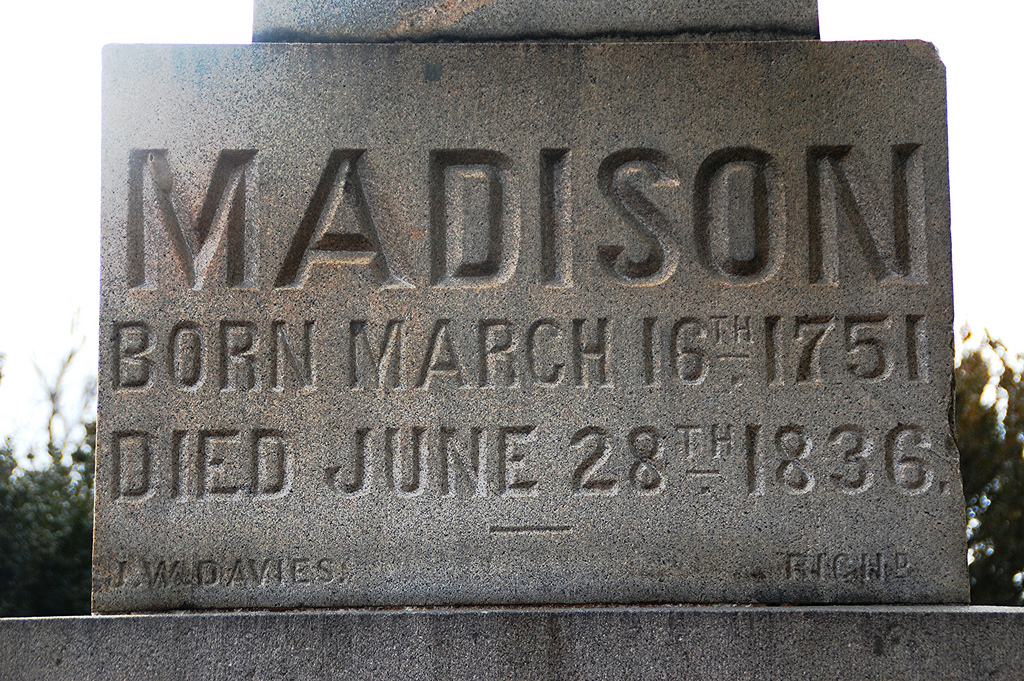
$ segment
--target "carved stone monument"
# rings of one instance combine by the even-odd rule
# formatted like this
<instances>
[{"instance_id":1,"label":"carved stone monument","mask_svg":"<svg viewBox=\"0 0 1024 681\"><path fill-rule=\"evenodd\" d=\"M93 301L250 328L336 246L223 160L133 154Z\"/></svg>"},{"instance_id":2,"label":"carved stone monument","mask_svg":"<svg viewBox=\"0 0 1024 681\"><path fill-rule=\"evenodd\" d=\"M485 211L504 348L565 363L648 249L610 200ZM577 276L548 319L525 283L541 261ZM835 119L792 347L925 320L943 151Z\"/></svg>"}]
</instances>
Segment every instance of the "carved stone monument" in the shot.
<instances>
[{"instance_id":1,"label":"carved stone monument","mask_svg":"<svg viewBox=\"0 0 1024 681\"><path fill-rule=\"evenodd\" d=\"M200 608L477 604L719 602L794 603L967 603L963 502L956 450L949 432L952 315L943 70L932 47L922 43L789 43L265 44L231 47L117 46L106 49L103 300L94 597L97 612Z\"/></svg>"},{"instance_id":2,"label":"carved stone monument","mask_svg":"<svg viewBox=\"0 0 1024 681\"><path fill-rule=\"evenodd\" d=\"M963 499L951 426L952 316L944 70L933 47L922 42L820 43L813 1L603 3L256 1L256 43L248 46L109 46L104 54L103 291L93 604L96 614L177 613L0 624L18 678L150 677L559 678L1012 677L1024 672L1024 616L1013 610L968 608ZM66 626L63 648L47 640Z\"/></svg>"}]
</instances>

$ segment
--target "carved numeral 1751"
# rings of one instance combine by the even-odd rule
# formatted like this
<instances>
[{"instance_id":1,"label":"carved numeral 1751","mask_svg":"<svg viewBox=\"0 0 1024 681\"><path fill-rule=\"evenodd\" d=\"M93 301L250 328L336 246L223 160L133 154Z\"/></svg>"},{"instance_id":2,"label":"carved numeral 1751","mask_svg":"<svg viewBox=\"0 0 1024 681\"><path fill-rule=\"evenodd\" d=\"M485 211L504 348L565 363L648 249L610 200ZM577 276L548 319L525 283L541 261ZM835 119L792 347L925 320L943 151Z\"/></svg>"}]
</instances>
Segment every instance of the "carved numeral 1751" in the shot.
<instances>
[{"instance_id":1,"label":"carved numeral 1751","mask_svg":"<svg viewBox=\"0 0 1024 681\"><path fill-rule=\"evenodd\" d=\"M768 384L779 385L786 383L815 384L831 380L847 379L862 382L878 382L897 376L913 382L927 381L928 375L924 315L907 315L901 319L887 314L837 316L823 315L797 316L791 319L775 316L765 317L765 376ZM904 329L903 349L897 339L897 330L900 325Z\"/></svg>"}]
</instances>

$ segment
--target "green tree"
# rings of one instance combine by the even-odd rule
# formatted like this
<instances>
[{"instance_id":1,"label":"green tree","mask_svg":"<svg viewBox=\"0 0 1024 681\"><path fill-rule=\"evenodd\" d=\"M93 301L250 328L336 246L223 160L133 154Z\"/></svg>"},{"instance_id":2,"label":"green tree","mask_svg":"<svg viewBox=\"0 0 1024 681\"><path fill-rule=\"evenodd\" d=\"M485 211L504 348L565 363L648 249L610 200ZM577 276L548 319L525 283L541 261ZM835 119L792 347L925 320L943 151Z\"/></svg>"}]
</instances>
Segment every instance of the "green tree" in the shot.
<instances>
[{"instance_id":1,"label":"green tree","mask_svg":"<svg viewBox=\"0 0 1024 681\"><path fill-rule=\"evenodd\" d=\"M47 465L39 468L31 451L24 456L31 464L23 465L8 443L0 447L0 616L46 616L90 613L92 517L94 476L95 423L82 423L80 418L65 419L61 412L61 385L74 355L72 351L55 379L45 384L51 408L47 428ZM91 404L87 395L83 404Z\"/></svg>"},{"instance_id":2,"label":"green tree","mask_svg":"<svg viewBox=\"0 0 1024 681\"><path fill-rule=\"evenodd\" d=\"M1024 423L1024 381L1022 377L1023 357L1014 355L1000 342L986 335L977 346L971 343L970 333L965 330L965 350L956 369L956 422L967 511L971 591L972 602L976 604L1024 605Z\"/></svg>"}]
</instances>

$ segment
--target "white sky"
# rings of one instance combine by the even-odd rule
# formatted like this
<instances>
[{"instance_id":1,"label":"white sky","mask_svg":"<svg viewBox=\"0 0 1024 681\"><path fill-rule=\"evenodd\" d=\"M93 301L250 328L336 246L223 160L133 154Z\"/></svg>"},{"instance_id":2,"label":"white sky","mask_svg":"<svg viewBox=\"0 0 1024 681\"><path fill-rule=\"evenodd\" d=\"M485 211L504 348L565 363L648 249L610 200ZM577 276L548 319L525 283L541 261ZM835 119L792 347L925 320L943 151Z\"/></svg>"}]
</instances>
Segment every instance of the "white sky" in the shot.
<instances>
[{"instance_id":1,"label":"white sky","mask_svg":"<svg viewBox=\"0 0 1024 681\"><path fill-rule=\"evenodd\" d=\"M107 42L246 43L251 36L252 0L94 0L9 3L4 10L5 35L0 41L0 59L4 95L0 105L0 351L7 355L0 390L0 439L11 436L20 447L41 444L46 412L43 392L33 362L52 376L69 347L84 343L68 388L73 398L87 375L95 375L99 277L100 48ZM975 328L987 327L1015 350L1024 350L1024 311L1020 269L1024 264L1024 212L1017 206L1024 197L1024 114L1024 60L1017 35L1024 24L1024 1L1010 0L819 0L821 35L824 40L921 38L937 44L948 75L955 301L957 326L967 321Z\"/></svg>"}]
</instances>

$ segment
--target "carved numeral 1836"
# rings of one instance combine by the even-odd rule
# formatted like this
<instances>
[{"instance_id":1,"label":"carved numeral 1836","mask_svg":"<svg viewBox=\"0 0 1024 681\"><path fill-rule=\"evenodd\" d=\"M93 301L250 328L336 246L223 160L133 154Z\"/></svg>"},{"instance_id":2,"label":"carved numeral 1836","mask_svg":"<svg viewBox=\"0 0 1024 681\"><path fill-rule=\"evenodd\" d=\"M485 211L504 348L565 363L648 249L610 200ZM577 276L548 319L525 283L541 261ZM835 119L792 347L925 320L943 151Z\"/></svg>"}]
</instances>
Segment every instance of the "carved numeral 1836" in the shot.
<instances>
[{"instance_id":1,"label":"carved numeral 1836","mask_svg":"<svg viewBox=\"0 0 1024 681\"><path fill-rule=\"evenodd\" d=\"M835 493L856 496L877 488L882 480L901 495L914 496L936 489L946 494L946 483L938 481L931 438L921 426L902 423L880 434L857 424L845 424L821 429L799 424L787 424L768 429L756 424L745 425L731 424L693 425L680 424L672 428L643 426L617 432L593 425L578 430L568 441L576 463L569 480L573 495L588 497L608 497L626 493L649 495L685 490L707 493L717 490L727 493L738 484L749 497L763 496L774 489L791 496Z\"/></svg>"}]
</instances>

